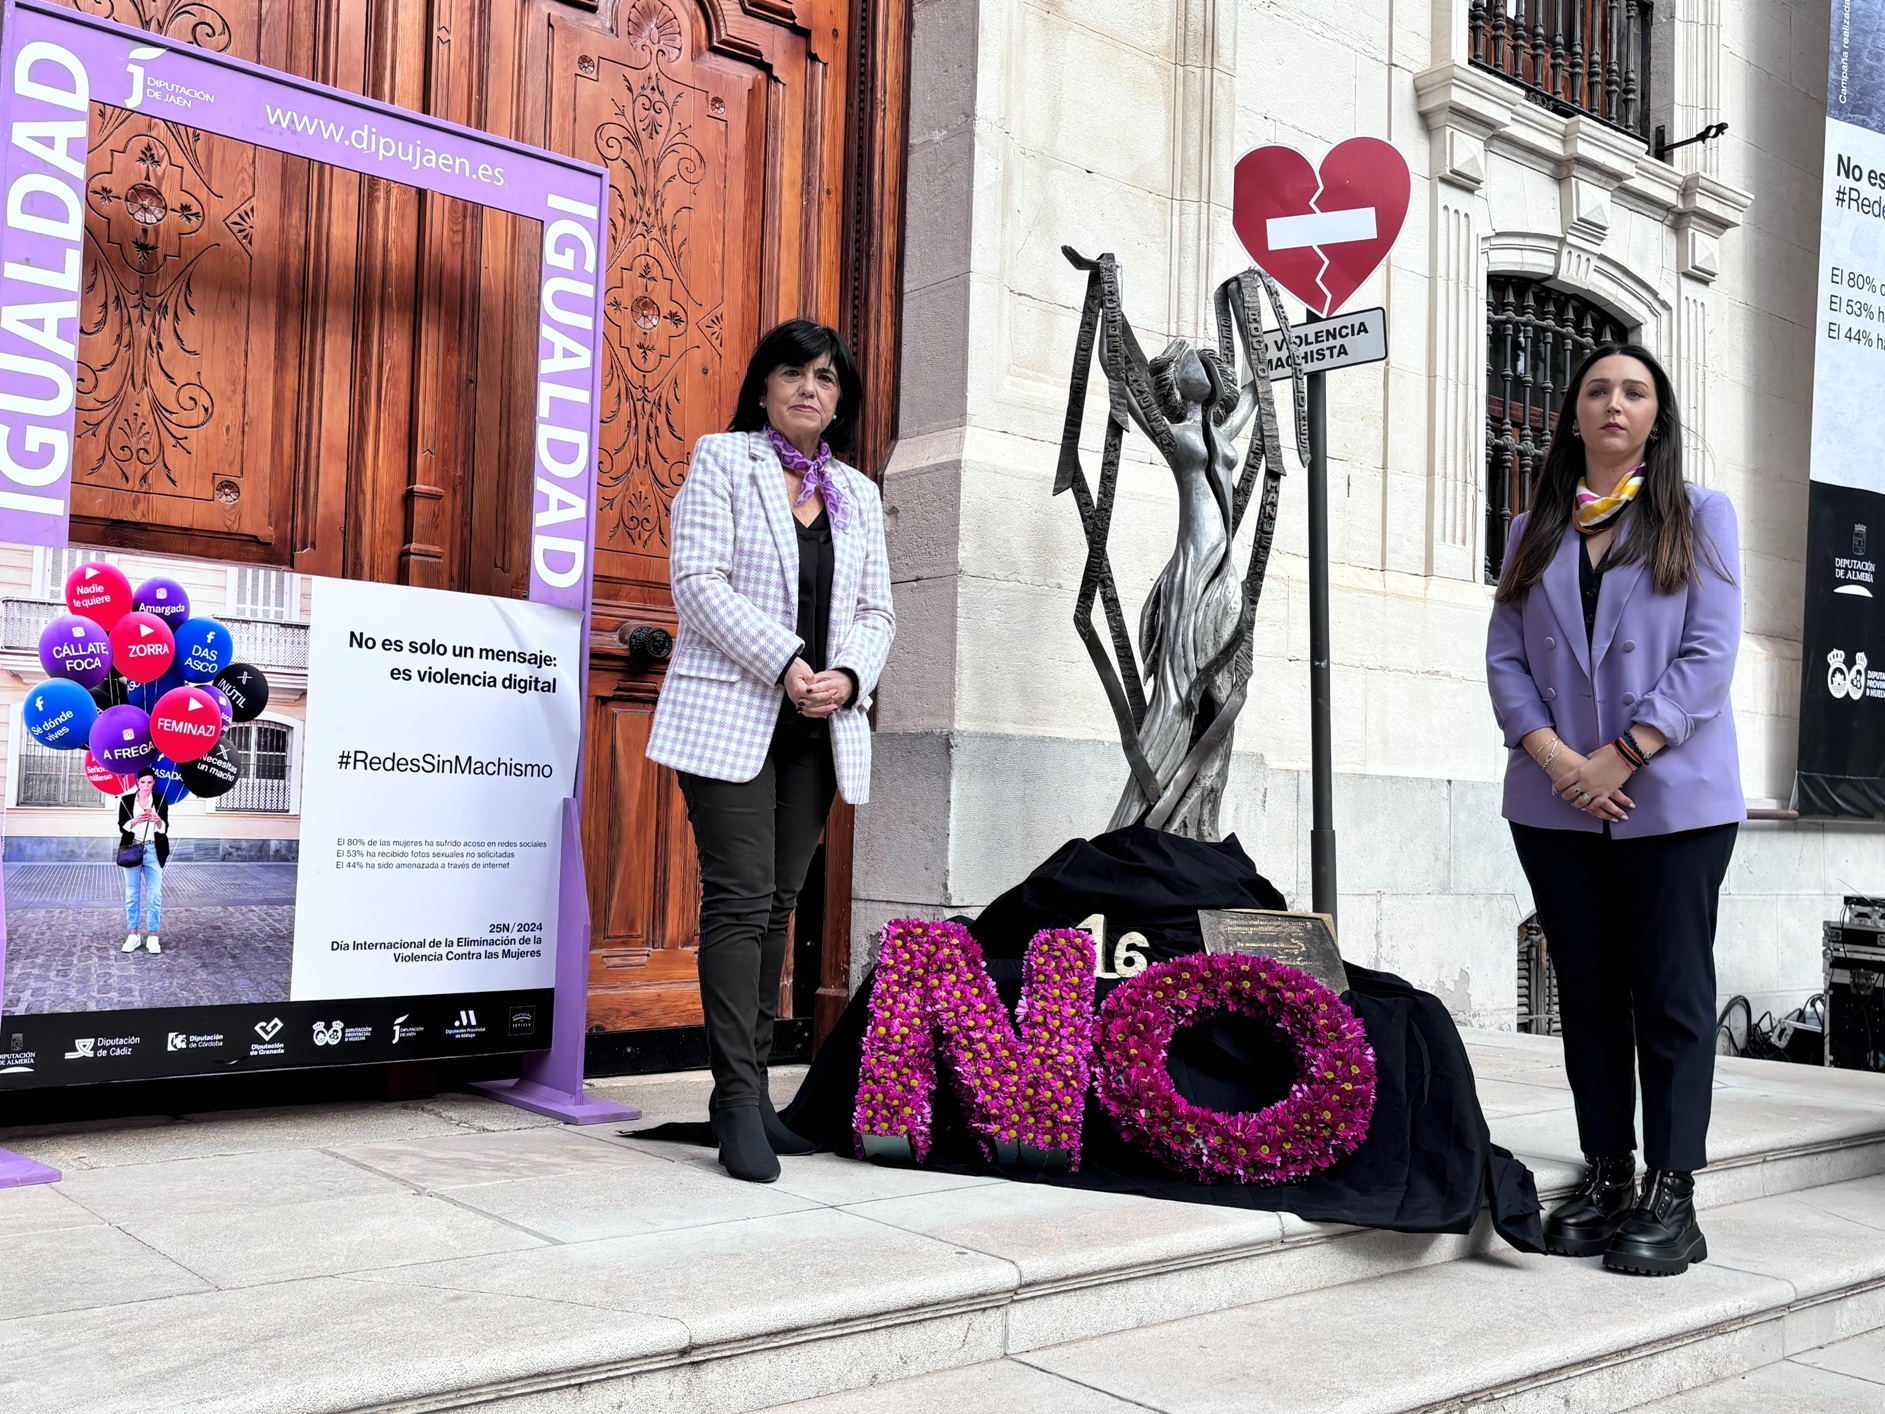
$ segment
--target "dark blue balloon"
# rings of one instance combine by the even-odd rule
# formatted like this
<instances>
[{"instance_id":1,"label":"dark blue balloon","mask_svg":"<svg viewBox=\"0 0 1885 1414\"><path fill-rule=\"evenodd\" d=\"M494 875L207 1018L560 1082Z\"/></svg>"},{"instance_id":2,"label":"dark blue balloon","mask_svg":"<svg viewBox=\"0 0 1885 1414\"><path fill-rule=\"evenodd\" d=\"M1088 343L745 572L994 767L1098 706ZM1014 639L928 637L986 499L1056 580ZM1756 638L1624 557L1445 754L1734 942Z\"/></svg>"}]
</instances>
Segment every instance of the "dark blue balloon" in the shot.
<instances>
[{"instance_id":1,"label":"dark blue balloon","mask_svg":"<svg viewBox=\"0 0 1885 1414\"><path fill-rule=\"evenodd\" d=\"M77 682L66 678L52 678L29 691L23 709L22 722L35 741L46 747L59 750L76 750L86 747L91 728L99 714L99 708L89 692Z\"/></svg>"},{"instance_id":2,"label":"dark blue balloon","mask_svg":"<svg viewBox=\"0 0 1885 1414\"><path fill-rule=\"evenodd\" d=\"M190 794L189 789L182 779L178 765L159 752L152 764L157 777L152 791L169 803L174 803Z\"/></svg>"},{"instance_id":3,"label":"dark blue balloon","mask_svg":"<svg viewBox=\"0 0 1885 1414\"><path fill-rule=\"evenodd\" d=\"M199 684L213 681L233 660L233 640L229 628L215 618L193 617L174 627L177 660L186 681Z\"/></svg>"}]
</instances>

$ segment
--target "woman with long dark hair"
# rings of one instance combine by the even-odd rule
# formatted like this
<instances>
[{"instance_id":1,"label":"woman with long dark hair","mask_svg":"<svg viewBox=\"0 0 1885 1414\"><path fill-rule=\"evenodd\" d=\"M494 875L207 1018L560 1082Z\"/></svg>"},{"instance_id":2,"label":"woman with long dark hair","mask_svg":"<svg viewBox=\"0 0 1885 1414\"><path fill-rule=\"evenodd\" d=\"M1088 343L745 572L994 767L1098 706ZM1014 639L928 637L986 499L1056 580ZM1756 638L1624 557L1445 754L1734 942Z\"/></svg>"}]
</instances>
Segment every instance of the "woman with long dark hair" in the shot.
<instances>
[{"instance_id":1,"label":"woman with long dark hair","mask_svg":"<svg viewBox=\"0 0 1885 1414\"><path fill-rule=\"evenodd\" d=\"M151 954L162 953L160 938L162 879L169 855L168 802L162 793L156 791L156 771L147 765L136 773L134 789L121 797L118 813L119 841L119 862L125 871L127 935L120 951L135 953L141 944Z\"/></svg>"},{"instance_id":2,"label":"woman with long dark hair","mask_svg":"<svg viewBox=\"0 0 1885 1414\"><path fill-rule=\"evenodd\" d=\"M815 1146L783 1126L769 1098L766 1073L785 957L787 926L836 792L853 805L868 799L870 760L868 709L895 632L881 502L874 483L833 456L851 446L863 389L849 350L835 330L795 319L765 334L751 357L728 433L701 437L672 508L670 569L679 633L655 713L647 756L677 770L696 841L702 890L697 970L714 1084L710 1115L722 1165L736 1178L769 1183L781 1172L776 1154L810 1153Z\"/></svg>"},{"instance_id":3,"label":"woman with long dark hair","mask_svg":"<svg viewBox=\"0 0 1885 1414\"><path fill-rule=\"evenodd\" d=\"M1496 714L1510 752L1503 804L1558 977L1565 1055L1587 1169L1575 1193L1545 1219L1547 1248L1558 1255L1602 1256L1606 1268L1652 1275L1676 1275L1708 1254L1693 1208L1694 1172L1705 1165L1715 1039L1714 939L1718 896L1745 810L1729 696L1741 631L1737 520L1727 496L1684 482L1678 409L1667 373L1645 348L1632 344L1595 348L1572 376L1528 512L1514 519L1489 633L1486 670ZM1636 1082L1640 1072L1646 1174L1635 1186Z\"/></svg>"}]
</instances>

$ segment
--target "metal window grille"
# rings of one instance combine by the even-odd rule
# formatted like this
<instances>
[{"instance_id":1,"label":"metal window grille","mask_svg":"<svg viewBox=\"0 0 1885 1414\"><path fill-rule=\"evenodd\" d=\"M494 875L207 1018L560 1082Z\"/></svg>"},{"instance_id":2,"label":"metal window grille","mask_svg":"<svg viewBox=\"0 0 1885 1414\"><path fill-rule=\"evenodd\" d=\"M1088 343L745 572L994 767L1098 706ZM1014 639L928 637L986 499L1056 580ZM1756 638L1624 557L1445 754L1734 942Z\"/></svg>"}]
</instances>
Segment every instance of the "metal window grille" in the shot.
<instances>
[{"instance_id":1,"label":"metal window grille","mask_svg":"<svg viewBox=\"0 0 1885 1414\"><path fill-rule=\"evenodd\" d=\"M1534 912L1519 925L1517 969L1518 987L1517 1029L1522 1033L1541 1035L1562 1034L1557 984L1544 933Z\"/></svg>"},{"instance_id":2,"label":"metal window grille","mask_svg":"<svg viewBox=\"0 0 1885 1414\"><path fill-rule=\"evenodd\" d=\"M1536 476L1540 473L1572 372L1598 344L1623 342L1629 333L1620 322L1581 297L1521 276L1494 276L1488 280L1488 312L1486 465L1487 471L1485 575L1488 583L1496 583L1501 573L1511 517L1528 505Z\"/></svg>"},{"instance_id":3,"label":"metal window grille","mask_svg":"<svg viewBox=\"0 0 1885 1414\"><path fill-rule=\"evenodd\" d=\"M258 566L232 566L230 570L230 613L235 617L259 620L286 621L296 616L298 594L294 574L280 569Z\"/></svg>"},{"instance_id":4,"label":"metal window grille","mask_svg":"<svg viewBox=\"0 0 1885 1414\"><path fill-rule=\"evenodd\" d=\"M93 787L86 778L83 765L85 752L77 750L53 750L43 746L22 731L17 763L20 772L19 805L76 808L115 806L116 800Z\"/></svg>"},{"instance_id":5,"label":"metal window grille","mask_svg":"<svg viewBox=\"0 0 1885 1414\"><path fill-rule=\"evenodd\" d=\"M268 813L289 813L292 803L289 778L290 752L290 728L269 722L253 722L232 725L224 737L242 772L235 787L216 800L215 809L220 812Z\"/></svg>"},{"instance_id":6,"label":"metal window grille","mask_svg":"<svg viewBox=\"0 0 1885 1414\"><path fill-rule=\"evenodd\" d=\"M1533 101L1567 115L1584 114L1649 140L1652 5L1643 0L1473 0L1469 12L1469 40L1472 63L1518 82Z\"/></svg>"}]
</instances>

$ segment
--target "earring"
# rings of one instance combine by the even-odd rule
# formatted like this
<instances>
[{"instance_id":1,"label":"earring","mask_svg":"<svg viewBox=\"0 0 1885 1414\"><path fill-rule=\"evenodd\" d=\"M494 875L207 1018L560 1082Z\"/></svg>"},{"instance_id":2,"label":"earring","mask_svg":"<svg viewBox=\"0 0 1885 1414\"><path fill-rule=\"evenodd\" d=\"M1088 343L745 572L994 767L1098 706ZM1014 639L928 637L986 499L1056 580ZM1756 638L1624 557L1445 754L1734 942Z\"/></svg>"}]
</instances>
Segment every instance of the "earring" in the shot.
<instances>
[{"instance_id":1,"label":"earring","mask_svg":"<svg viewBox=\"0 0 1885 1414\"><path fill-rule=\"evenodd\" d=\"M1581 439L1581 430L1574 422L1571 432L1572 438Z\"/></svg>"}]
</instances>

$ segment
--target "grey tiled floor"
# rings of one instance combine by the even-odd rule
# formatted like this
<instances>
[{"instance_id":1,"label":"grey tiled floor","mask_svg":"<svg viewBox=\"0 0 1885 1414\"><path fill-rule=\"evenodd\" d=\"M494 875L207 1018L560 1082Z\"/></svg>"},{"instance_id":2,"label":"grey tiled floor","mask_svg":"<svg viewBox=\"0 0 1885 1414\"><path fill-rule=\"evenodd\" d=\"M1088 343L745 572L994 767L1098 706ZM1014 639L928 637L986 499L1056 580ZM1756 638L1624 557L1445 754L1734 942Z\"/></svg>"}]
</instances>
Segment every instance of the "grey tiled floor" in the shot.
<instances>
[{"instance_id":1,"label":"grey tiled floor","mask_svg":"<svg viewBox=\"0 0 1885 1414\"><path fill-rule=\"evenodd\" d=\"M198 863L175 860L163 873L162 955L120 953L125 931L123 871L113 864L10 863L5 866L7 946L4 1012L16 1014L281 1001L288 997L292 949L296 865L260 863Z\"/></svg>"}]
</instances>

